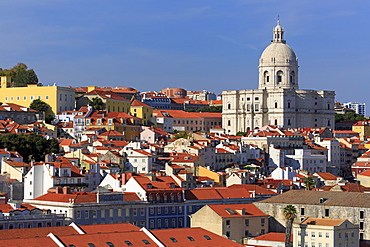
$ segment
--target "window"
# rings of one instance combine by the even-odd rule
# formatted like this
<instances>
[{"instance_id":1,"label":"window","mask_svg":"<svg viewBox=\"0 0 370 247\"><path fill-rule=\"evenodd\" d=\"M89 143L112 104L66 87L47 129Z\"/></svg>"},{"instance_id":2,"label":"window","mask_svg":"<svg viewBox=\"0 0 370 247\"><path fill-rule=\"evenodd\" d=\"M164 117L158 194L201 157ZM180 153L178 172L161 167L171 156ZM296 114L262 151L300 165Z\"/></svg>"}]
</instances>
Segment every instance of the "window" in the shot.
<instances>
[{"instance_id":1,"label":"window","mask_svg":"<svg viewBox=\"0 0 370 247\"><path fill-rule=\"evenodd\" d=\"M106 242L106 244L110 247L115 247L113 246L115 245L110 242Z\"/></svg>"},{"instance_id":2,"label":"window","mask_svg":"<svg viewBox=\"0 0 370 247\"><path fill-rule=\"evenodd\" d=\"M257 111L259 111L259 104L255 104L254 110Z\"/></svg>"},{"instance_id":3,"label":"window","mask_svg":"<svg viewBox=\"0 0 370 247\"><path fill-rule=\"evenodd\" d=\"M183 207L181 206L179 206L179 214L182 214L183 212Z\"/></svg>"},{"instance_id":4,"label":"window","mask_svg":"<svg viewBox=\"0 0 370 247\"><path fill-rule=\"evenodd\" d=\"M329 217L329 209L325 209L325 217Z\"/></svg>"},{"instance_id":5,"label":"window","mask_svg":"<svg viewBox=\"0 0 370 247\"><path fill-rule=\"evenodd\" d=\"M188 236L186 237L191 241L195 241L192 237Z\"/></svg>"},{"instance_id":6,"label":"window","mask_svg":"<svg viewBox=\"0 0 370 247\"><path fill-rule=\"evenodd\" d=\"M278 108L278 104L279 103L275 102L275 108Z\"/></svg>"},{"instance_id":7,"label":"window","mask_svg":"<svg viewBox=\"0 0 370 247\"><path fill-rule=\"evenodd\" d=\"M300 209L300 214L303 215L305 214L305 209L303 208Z\"/></svg>"},{"instance_id":8,"label":"window","mask_svg":"<svg viewBox=\"0 0 370 247\"><path fill-rule=\"evenodd\" d=\"M170 236L170 240L173 242L178 242L175 238L171 237Z\"/></svg>"},{"instance_id":9,"label":"window","mask_svg":"<svg viewBox=\"0 0 370 247\"><path fill-rule=\"evenodd\" d=\"M133 215L136 216L137 216L137 208L133 208Z\"/></svg>"},{"instance_id":10,"label":"window","mask_svg":"<svg viewBox=\"0 0 370 247\"><path fill-rule=\"evenodd\" d=\"M226 231L226 237L229 238L230 238L230 231Z\"/></svg>"},{"instance_id":11,"label":"window","mask_svg":"<svg viewBox=\"0 0 370 247\"><path fill-rule=\"evenodd\" d=\"M162 226L161 223L161 219L158 219L157 223L157 227L159 230Z\"/></svg>"},{"instance_id":12,"label":"window","mask_svg":"<svg viewBox=\"0 0 370 247\"><path fill-rule=\"evenodd\" d=\"M97 218L97 210L93 210L93 218Z\"/></svg>"},{"instance_id":13,"label":"window","mask_svg":"<svg viewBox=\"0 0 370 247\"><path fill-rule=\"evenodd\" d=\"M230 220L226 220L226 227L230 227Z\"/></svg>"},{"instance_id":14,"label":"window","mask_svg":"<svg viewBox=\"0 0 370 247\"><path fill-rule=\"evenodd\" d=\"M169 210L168 207L165 207L165 211L164 209L166 215L167 213L168 215Z\"/></svg>"},{"instance_id":15,"label":"window","mask_svg":"<svg viewBox=\"0 0 370 247\"><path fill-rule=\"evenodd\" d=\"M318 238L319 236L321 239L322 235L322 232L319 232L318 234Z\"/></svg>"},{"instance_id":16,"label":"window","mask_svg":"<svg viewBox=\"0 0 370 247\"><path fill-rule=\"evenodd\" d=\"M360 230L363 230L364 228L364 222L360 222Z\"/></svg>"},{"instance_id":17,"label":"window","mask_svg":"<svg viewBox=\"0 0 370 247\"><path fill-rule=\"evenodd\" d=\"M316 234L315 236L315 232L311 232L311 238L315 238Z\"/></svg>"},{"instance_id":18,"label":"window","mask_svg":"<svg viewBox=\"0 0 370 247\"><path fill-rule=\"evenodd\" d=\"M81 211L77 211L76 214L76 218L79 219L81 218Z\"/></svg>"},{"instance_id":19,"label":"window","mask_svg":"<svg viewBox=\"0 0 370 247\"><path fill-rule=\"evenodd\" d=\"M49 100L49 96L47 94L45 97L46 100Z\"/></svg>"},{"instance_id":20,"label":"window","mask_svg":"<svg viewBox=\"0 0 370 247\"><path fill-rule=\"evenodd\" d=\"M154 219L151 219L150 222L150 229L154 229Z\"/></svg>"},{"instance_id":21,"label":"window","mask_svg":"<svg viewBox=\"0 0 370 247\"><path fill-rule=\"evenodd\" d=\"M129 241L124 241L128 246L132 246L133 244Z\"/></svg>"},{"instance_id":22,"label":"window","mask_svg":"<svg viewBox=\"0 0 370 247\"><path fill-rule=\"evenodd\" d=\"M144 208L140 208L140 215L143 216L145 215L145 209Z\"/></svg>"},{"instance_id":23,"label":"window","mask_svg":"<svg viewBox=\"0 0 370 247\"><path fill-rule=\"evenodd\" d=\"M231 104L228 104L227 109L231 109Z\"/></svg>"},{"instance_id":24,"label":"window","mask_svg":"<svg viewBox=\"0 0 370 247\"><path fill-rule=\"evenodd\" d=\"M360 219L364 219L364 211L360 211Z\"/></svg>"},{"instance_id":25,"label":"window","mask_svg":"<svg viewBox=\"0 0 370 247\"><path fill-rule=\"evenodd\" d=\"M245 222L245 226L249 226L249 219L246 219Z\"/></svg>"},{"instance_id":26,"label":"window","mask_svg":"<svg viewBox=\"0 0 370 247\"><path fill-rule=\"evenodd\" d=\"M161 214L161 208L159 206L157 209L157 214Z\"/></svg>"},{"instance_id":27,"label":"window","mask_svg":"<svg viewBox=\"0 0 370 247\"><path fill-rule=\"evenodd\" d=\"M261 226L264 226L265 224L265 219L263 217L261 220Z\"/></svg>"},{"instance_id":28,"label":"window","mask_svg":"<svg viewBox=\"0 0 370 247\"><path fill-rule=\"evenodd\" d=\"M326 233L325 236L327 238L329 238L330 234L328 233Z\"/></svg>"},{"instance_id":29,"label":"window","mask_svg":"<svg viewBox=\"0 0 370 247\"><path fill-rule=\"evenodd\" d=\"M282 73L282 71L278 71L277 74L277 82L278 84L282 82L283 71Z\"/></svg>"},{"instance_id":30,"label":"window","mask_svg":"<svg viewBox=\"0 0 370 247\"><path fill-rule=\"evenodd\" d=\"M84 218L87 219L89 218L89 211L87 210L85 210L85 214Z\"/></svg>"},{"instance_id":31,"label":"window","mask_svg":"<svg viewBox=\"0 0 370 247\"><path fill-rule=\"evenodd\" d=\"M150 242L147 240L142 240L142 242L146 245L150 245Z\"/></svg>"}]
</instances>

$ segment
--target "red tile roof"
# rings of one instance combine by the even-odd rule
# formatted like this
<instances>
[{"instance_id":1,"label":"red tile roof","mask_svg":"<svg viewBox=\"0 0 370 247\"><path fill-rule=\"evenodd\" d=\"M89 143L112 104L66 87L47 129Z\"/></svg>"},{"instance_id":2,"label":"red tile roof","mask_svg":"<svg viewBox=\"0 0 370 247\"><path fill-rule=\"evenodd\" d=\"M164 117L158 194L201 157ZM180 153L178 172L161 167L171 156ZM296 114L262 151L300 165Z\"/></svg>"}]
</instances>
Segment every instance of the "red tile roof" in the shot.
<instances>
[{"instance_id":1,"label":"red tile roof","mask_svg":"<svg viewBox=\"0 0 370 247\"><path fill-rule=\"evenodd\" d=\"M270 241L285 242L285 233L281 233L271 232L269 233L252 238L255 240L268 241ZM293 239L293 235L290 236L290 240L292 243Z\"/></svg>"},{"instance_id":2,"label":"red tile roof","mask_svg":"<svg viewBox=\"0 0 370 247\"><path fill-rule=\"evenodd\" d=\"M265 214L258 208L253 204L219 204L217 205L208 205L213 211L221 217L223 218L244 217L264 216L268 216ZM245 211L244 215L243 211Z\"/></svg>"},{"instance_id":3,"label":"red tile roof","mask_svg":"<svg viewBox=\"0 0 370 247\"><path fill-rule=\"evenodd\" d=\"M236 247L240 247L245 246L218 235L206 230L199 227L193 228L183 228L173 229L151 230L151 231L165 246L169 246L174 247L178 246L184 247L182 246L213 247L219 246ZM175 242L170 238L173 238L177 241ZM208 240L205 236L209 236Z\"/></svg>"}]
</instances>

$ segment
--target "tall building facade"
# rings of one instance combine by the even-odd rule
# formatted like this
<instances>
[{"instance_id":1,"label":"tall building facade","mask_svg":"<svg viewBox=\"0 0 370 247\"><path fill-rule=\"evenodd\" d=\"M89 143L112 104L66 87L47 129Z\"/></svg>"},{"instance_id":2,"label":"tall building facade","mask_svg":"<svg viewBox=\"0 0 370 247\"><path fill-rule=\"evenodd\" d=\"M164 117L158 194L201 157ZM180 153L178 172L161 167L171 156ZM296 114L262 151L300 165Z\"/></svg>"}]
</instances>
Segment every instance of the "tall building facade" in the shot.
<instances>
[{"instance_id":1,"label":"tall building facade","mask_svg":"<svg viewBox=\"0 0 370 247\"><path fill-rule=\"evenodd\" d=\"M273 39L271 43L263 52L259 61L259 84L258 89L235 90L225 91L222 92L223 104L223 126L228 134L235 134L240 131L245 132L266 125L273 125L285 128L314 127L326 127L333 128L335 118L334 105L335 91L327 91L305 90L299 89L298 72L298 60L292 48L285 43L284 36L284 31L279 22L273 30Z\"/></svg>"},{"instance_id":2,"label":"tall building facade","mask_svg":"<svg viewBox=\"0 0 370 247\"><path fill-rule=\"evenodd\" d=\"M348 103L343 103L343 106L347 108L352 109L358 114L364 115L364 117L366 112L365 103L353 102L346 102Z\"/></svg>"}]
</instances>

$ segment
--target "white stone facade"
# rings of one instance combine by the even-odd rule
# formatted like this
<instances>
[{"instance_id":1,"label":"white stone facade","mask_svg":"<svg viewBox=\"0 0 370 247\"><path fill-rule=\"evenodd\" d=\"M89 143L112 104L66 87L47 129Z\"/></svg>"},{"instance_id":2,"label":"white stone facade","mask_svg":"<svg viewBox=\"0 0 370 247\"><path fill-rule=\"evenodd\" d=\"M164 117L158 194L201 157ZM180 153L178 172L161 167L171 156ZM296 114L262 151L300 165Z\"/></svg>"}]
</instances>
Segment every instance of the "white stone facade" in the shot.
<instances>
[{"instance_id":1,"label":"white stone facade","mask_svg":"<svg viewBox=\"0 0 370 247\"><path fill-rule=\"evenodd\" d=\"M298 60L293 50L286 44L283 38L284 32L279 23L274 29L274 38L272 42L264 51L261 56L259 66L259 85L258 89L235 90L225 91L222 92L223 104L223 127L228 134L235 134L240 131L244 132L267 125L274 125L285 128L314 127L334 127L334 105L335 91L300 90L298 86Z\"/></svg>"}]
</instances>

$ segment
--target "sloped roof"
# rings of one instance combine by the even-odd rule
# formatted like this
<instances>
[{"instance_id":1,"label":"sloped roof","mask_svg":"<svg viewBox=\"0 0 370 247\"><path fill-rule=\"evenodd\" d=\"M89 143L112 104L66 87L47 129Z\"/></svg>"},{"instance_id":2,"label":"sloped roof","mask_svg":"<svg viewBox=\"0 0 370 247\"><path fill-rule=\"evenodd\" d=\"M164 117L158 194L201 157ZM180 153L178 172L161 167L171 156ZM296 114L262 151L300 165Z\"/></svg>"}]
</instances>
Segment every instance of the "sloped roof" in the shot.
<instances>
[{"instance_id":1,"label":"sloped roof","mask_svg":"<svg viewBox=\"0 0 370 247\"><path fill-rule=\"evenodd\" d=\"M269 233L252 238L255 240L266 241L286 242L285 241L285 233L269 232L271 233ZM293 241L293 237L291 234L290 240L291 242Z\"/></svg>"},{"instance_id":2,"label":"sloped roof","mask_svg":"<svg viewBox=\"0 0 370 247\"><path fill-rule=\"evenodd\" d=\"M331 226L338 226L342 224L345 220L341 219L337 219L317 218L308 218L301 223L303 225L314 225Z\"/></svg>"},{"instance_id":3,"label":"sloped roof","mask_svg":"<svg viewBox=\"0 0 370 247\"><path fill-rule=\"evenodd\" d=\"M236 247L240 247L245 245L240 244L206 230L199 227L192 228L183 228L171 229L151 230L155 237L156 237L166 246L176 247L177 246L181 247L186 246L193 246L212 247L219 246ZM172 241L171 238L174 238L177 242ZM205 236L208 236L208 240Z\"/></svg>"},{"instance_id":4,"label":"sloped roof","mask_svg":"<svg viewBox=\"0 0 370 247\"><path fill-rule=\"evenodd\" d=\"M223 218L243 217L264 216L268 216L265 214L258 208L253 204L219 204L217 205L208 205L214 212ZM243 214L242 210L245 210L245 214Z\"/></svg>"},{"instance_id":5,"label":"sloped roof","mask_svg":"<svg viewBox=\"0 0 370 247\"><path fill-rule=\"evenodd\" d=\"M358 207L369 208L370 194L368 193L356 193L358 192L347 193L335 191L319 191L297 190L290 190L282 194L257 202L255 203L267 203L290 204L296 204L319 205L335 206L350 207ZM320 198L326 198L325 203L320 203Z\"/></svg>"}]
</instances>

